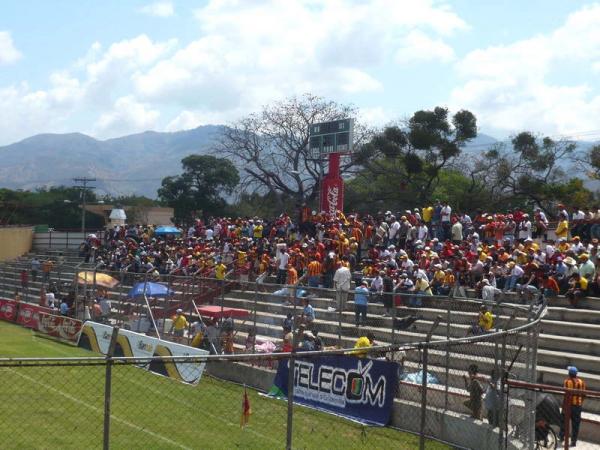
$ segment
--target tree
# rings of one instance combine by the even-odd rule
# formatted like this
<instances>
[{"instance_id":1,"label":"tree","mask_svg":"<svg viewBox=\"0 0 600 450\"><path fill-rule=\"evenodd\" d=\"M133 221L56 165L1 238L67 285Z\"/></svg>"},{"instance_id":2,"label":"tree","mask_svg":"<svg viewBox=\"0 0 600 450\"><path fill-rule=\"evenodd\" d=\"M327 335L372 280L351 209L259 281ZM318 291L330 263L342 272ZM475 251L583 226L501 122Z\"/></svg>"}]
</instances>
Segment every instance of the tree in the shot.
<instances>
[{"instance_id":1,"label":"tree","mask_svg":"<svg viewBox=\"0 0 600 450\"><path fill-rule=\"evenodd\" d=\"M574 159L576 163L578 163L579 167L583 169L589 177L596 180L600 180L600 144L593 146L581 154L575 155Z\"/></svg>"},{"instance_id":2,"label":"tree","mask_svg":"<svg viewBox=\"0 0 600 450\"><path fill-rule=\"evenodd\" d=\"M207 155L191 155L182 159L183 174L176 176L171 176L164 178L158 192L159 198L175 209L175 221L179 223L189 223L193 216L202 214L206 216L212 214L219 214L226 206L224 195L231 195L240 180L238 170L228 159Z\"/></svg>"},{"instance_id":3,"label":"tree","mask_svg":"<svg viewBox=\"0 0 600 450\"><path fill-rule=\"evenodd\" d=\"M216 154L226 154L239 163L242 188L246 193L277 194L280 199L291 198L297 204L316 200L320 171L319 162L310 159L308 152L308 126L312 124L357 116L357 111L353 106L339 104L310 94L306 94L266 106L259 112L244 118L226 129L215 149ZM355 142L361 143L368 131L359 124L355 124ZM351 166L352 162L348 158L341 168L343 173Z\"/></svg>"},{"instance_id":4,"label":"tree","mask_svg":"<svg viewBox=\"0 0 600 450\"><path fill-rule=\"evenodd\" d=\"M81 227L81 192L79 188L61 186L46 188L38 188L34 191L15 191L7 189L0 189L0 224L46 224L53 228L64 229ZM103 218L90 213L87 217L87 227L103 227ZM98 199L92 190L88 190L86 194L88 202L93 203Z\"/></svg>"},{"instance_id":5,"label":"tree","mask_svg":"<svg viewBox=\"0 0 600 450\"><path fill-rule=\"evenodd\" d=\"M485 182L495 198L520 199L551 213L553 202L564 200L574 195L574 198L584 198L588 196L589 191L584 187L582 182L567 177L563 167L568 163L576 148L576 143L564 140L556 141L548 137L539 138L525 130L512 138L510 148L503 144L498 144L486 152L473 163L471 170L471 175Z\"/></svg>"},{"instance_id":6,"label":"tree","mask_svg":"<svg viewBox=\"0 0 600 450\"><path fill-rule=\"evenodd\" d=\"M358 176L348 182L346 186L346 195L345 200L349 210L366 211L373 213L386 210L399 211L424 206L428 201L422 202L419 197L418 187L409 185L400 190L391 183L389 177L382 174L372 178L365 176ZM438 199L442 201L448 201L456 211L471 211L478 208L488 208L495 202L485 183L477 179L473 180L459 170L451 169L441 169L435 187L428 197L428 200ZM387 161L382 164L391 162Z\"/></svg>"},{"instance_id":7,"label":"tree","mask_svg":"<svg viewBox=\"0 0 600 450\"><path fill-rule=\"evenodd\" d=\"M467 110L461 110L449 118L447 108L437 107L432 110L419 110L402 126L388 126L362 147L355 157L355 162L366 169L359 174L370 178L384 176L392 190L401 190L412 189L412 194L416 195L419 200L424 201L430 197L441 172L446 167L459 156L464 145L477 136L477 124L475 116Z\"/></svg>"}]
</instances>

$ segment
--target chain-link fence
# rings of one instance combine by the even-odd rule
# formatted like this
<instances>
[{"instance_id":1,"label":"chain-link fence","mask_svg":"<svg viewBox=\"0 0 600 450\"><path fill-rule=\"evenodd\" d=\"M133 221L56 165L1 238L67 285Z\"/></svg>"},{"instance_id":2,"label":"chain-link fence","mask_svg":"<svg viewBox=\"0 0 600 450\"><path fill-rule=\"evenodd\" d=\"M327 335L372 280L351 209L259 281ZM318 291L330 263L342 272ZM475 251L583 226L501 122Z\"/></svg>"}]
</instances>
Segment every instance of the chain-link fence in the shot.
<instances>
[{"instance_id":1,"label":"chain-link fence","mask_svg":"<svg viewBox=\"0 0 600 450\"><path fill-rule=\"evenodd\" d=\"M187 385L156 377L149 378L183 392L173 396L173 403L183 416L165 427L145 424L174 415L166 397L142 391L147 373L133 370L131 360L116 359L113 365L113 402L125 402L112 413L123 420L139 408L147 416L131 423L146 431L130 432L139 437L141 447L148 448L149 439L159 439L158 447L180 444L193 448L200 446L186 430L196 430L201 422L193 424L194 418L220 417L229 425L236 424L245 382L252 403L262 403L267 398L257 395L268 391L283 356L273 357L278 352L347 349L370 336L374 345L381 346L370 356L396 364L398 379L390 424L394 427L471 448L503 448L514 443L510 433L515 423L526 421L523 446L532 448L536 445L535 434L534 395L525 395L517 400L521 409L507 408L506 379L536 382L536 357L539 322L545 308L534 299L526 299L526 304L516 305L458 297L454 288L445 296L428 295L395 287L390 292L371 288L370 282L360 291L361 280L348 292L309 285L304 278L296 285L277 285L271 277L263 276L249 282L232 272L225 280L201 277L99 271L90 267L87 278L77 280L76 274L86 267L66 262L60 277L73 280L65 289L75 292L71 313L79 318L206 350L216 356L206 357L206 376L197 388L199 393L203 384L229 382L219 397L195 399ZM299 447L314 448L321 440L333 449L344 444L335 440L342 423L350 443L368 443L381 448L394 430L365 427L341 420L334 427L326 420L314 420L311 409L295 408L292 437ZM224 433L219 442L210 437L213 447L263 447L275 438L281 447L286 440L289 408L285 401L269 399L269 414L252 416L253 427ZM93 380L85 372L101 371L100 382L105 379L104 368L83 362L69 367L69 373L79 372L81 380ZM4 294L8 295L19 280L14 275L2 277ZM21 362L1 368L19 380L27 380L14 373L24 366ZM139 380L141 401L127 400L128 393L136 398L134 383L124 379ZM154 295L145 288L156 282L166 288L162 294ZM104 275L112 276L118 283L107 288L100 281ZM137 446L116 436L111 440L115 446ZM50 372L58 370L46 362L39 362L40 372ZM201 425L202 429L225 430L208 421ZM163 402L143 407L139 403L165 397ZM186 318L183 330L174 324L180 314ZM135 285L141 285L143 295L131 295ZM240 354L251 354L242 362L222 358L238 358ZM36 368L27 366L23 373L31 378ZM41 289L38 283L29 283L30 293ZM63 379L57 372L46 376L53 380ZM189 393L191 403L182 402L177 395L187 398ZM116 427L134 428L116 420ZM76 427L83 414L69 426ZM102 383L100 397L105 391ZM182 431L178 421L184 422Z\"/></svg>"},{"instance_id":2,"label":"chain-link fence","mask_svg":"<svg viewBox=\"0 0 600 450\"><path fill-rule=\"evenodd\" d=\"M491 370L497 365L501 380L518 371L527 375L527 354L536 347L527 335L536 326L537 315L529 324L510 331L445 340L437 339L436 328L447 326L436 319L427 332L426 339L418 344L373 347L357 350L311 351L307 343L314 340L314 333L300 326L294 328L291 353L283 353L140 358L110 357L118 342L118 328L114 328L108 356L97 358L40 359L1 359L3 412L0 422L0 445L4 448L70 448L74 447L153 448L254 448L275 447L300 448L417 448L447 448L427 437L475 448L502 448L506 443L503 433L490 433L481 418L484 411L490 416L486 393L471 386L480 375L470 367L477 362L480 372ZM337 397L346 399L341 415L347 415L353 399L361 403L366 397L372 405L389 400L390 416L383 421L391 427L368 426L327 414L298 404L320 400L328 411L335 412ZM378 363L389 388L383 388L365 373L372 363ZM500 381L496 417L505 417L502 395L504 383ZM410 431L421 436L401 434L394 427ZM462 379L466 367L470 372L468 382ZM296 370L280 372L291 363ZM528 410L528 401L522 401L523 409ZM175 381L179 376L189 383ZM336 369L340 380L336 387ZM499 430L505 429L500 421Z\"/></svg>"}]
</instances>

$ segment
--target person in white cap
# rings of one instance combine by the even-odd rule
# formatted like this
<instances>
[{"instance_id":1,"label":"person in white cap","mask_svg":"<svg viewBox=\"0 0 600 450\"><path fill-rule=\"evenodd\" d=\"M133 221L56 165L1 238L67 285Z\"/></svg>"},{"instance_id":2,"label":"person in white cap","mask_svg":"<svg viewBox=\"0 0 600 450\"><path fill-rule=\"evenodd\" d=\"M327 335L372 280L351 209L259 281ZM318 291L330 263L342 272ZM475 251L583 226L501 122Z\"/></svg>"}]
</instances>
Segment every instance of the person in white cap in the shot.
<instances>
[{"instance_id":1,"label":"person in white cap","mask_svg":"<svg viewBox=\"0 0 600 450\"><path fill-rule=\"evenodd\" d=\"M486 278L485 278L481 281L482 289L482 299L485 301L494 301L495 297L496 294L500 294L503 292L499 289L498 289L490 284L490 281Z\"/></svg>"}]
</instances>

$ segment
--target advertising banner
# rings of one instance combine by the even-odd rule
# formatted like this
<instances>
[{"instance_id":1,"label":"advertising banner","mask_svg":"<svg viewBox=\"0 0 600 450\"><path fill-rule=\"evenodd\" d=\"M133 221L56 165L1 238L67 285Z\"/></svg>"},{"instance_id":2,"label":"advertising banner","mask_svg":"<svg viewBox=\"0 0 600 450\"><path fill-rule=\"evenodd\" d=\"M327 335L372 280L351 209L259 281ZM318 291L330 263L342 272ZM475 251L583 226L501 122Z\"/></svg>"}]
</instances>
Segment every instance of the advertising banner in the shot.
<instances>
[{"instance_id":1,"label":"advertising banner","mask_svg":"<svg viewBox=\"0 0 600 450\"><path fill-rule=\"evenodd\" d=\"M38 331L51 336L56 337L73 342L77 342L79 337L79 333L82 327L82 322L68 317L55 315L44 312L38 312L38 320L37 329Z\"/></svg>"},{"instance_id":2,"label":"advertising banner","mask_svg":"<svg viewBox=\"0 0 600 450\"><path fill-rule=\"evenodd\" d=\"M108 325L98 323L90 321L87 321L83 324L77 346L98 353L107 354L109 350L113 327Z\"/></svg>"},{"instance_id":3,"label":"advertising banner","mask_svg":"<svg viewBox=\"0 0 600 450\"><path fill-rule=\"evenodd\" d=\"M36 305L20 302L18 310L17 323L25 327L29 328L38 329L39 313L45 313L52 314L52 309Z\"/></svg>"},{"instance_id":4,"label":"advertising banner","mask_svg":"<svg viewBox=\"0 0 600 450\"><path fill-rule=\"evenodd\" d=\"M390 419L394 399L398 382L398 367L396 363L386 361L340 355L308 359L299 359L295 361L294 378L294 402L343 416L371 425L387 425ZM282 360L275 377L274 384L287 397L288 364Z\"/></svg>"},{"instance_id":5,"label":"advertising banner","mask_svg":"<svg viewBox=\"0 0 600 450\"><path fill-rule=\"evenodd\" d=\"M209 353L207 351L150 337L143 334L133 332L128 330L120 329L115 348L115 356L120 356L144 358L150 358L154 356L202 356ZM201 377L205 366L204 362L185 363L179 362L165 362L156 360L148 364L141 363L139 367L145 368L155 373L176 379L180 381L192 384L197 384ZM77 346L99 353L106 354L109 349L113 326L88 321L83 324Z\"/></svg>"},{"instance_id":6,"label":"advertising banner","mask_svg":"<svg viewBox=\"0 0 600 450\"><path fill-rule=\"evenodd\" d=\"M149 370L155 373L170 377L191 384L197 384L200 380L205 366L205 362L184 363L182 362L165 362L154 360L150 365ZM168 341L160 340L156 347L155 352L155 356L201 356L209 354L208 351L196 348L174 343Z\"/></svg>"},{"instance_id":7,"label":"advertising banner","mask_svg":"<svg viewBox=\"0 0 600 450\"><path fill-rule=\"evenodd\" d=\"M326 176L322 182L321 205L321 210L331 215L335 215L338 210L343 211L344 193L344 185L342 177L334 177Z\"/></svg>"},{"instance_id":8,"label":"advertising banner","mask_svg":"<svg viewBox=\"0 0 600 450\"><path fill-rule=\"evenodd\" d=\"M150 358L154 356L156 347L159 341L157 338L152 337L139 333L133 332L128 330L120 329L115 349L115 356L120 356L142 358ZM137 366L147 368L148 363L141 363Z\"/></svg>"},{"instance_id":9,"label":"advertising banner","mask_svg":"<svg viewBox=\"0 0 600 450\"><path fill-rule=\"evenodd\" d=\"M17 315L17 307L18 303L16 301L4 299L0 299L0 320L3 320L11 322L15 322Z\"/></svg>"}]
</instances>

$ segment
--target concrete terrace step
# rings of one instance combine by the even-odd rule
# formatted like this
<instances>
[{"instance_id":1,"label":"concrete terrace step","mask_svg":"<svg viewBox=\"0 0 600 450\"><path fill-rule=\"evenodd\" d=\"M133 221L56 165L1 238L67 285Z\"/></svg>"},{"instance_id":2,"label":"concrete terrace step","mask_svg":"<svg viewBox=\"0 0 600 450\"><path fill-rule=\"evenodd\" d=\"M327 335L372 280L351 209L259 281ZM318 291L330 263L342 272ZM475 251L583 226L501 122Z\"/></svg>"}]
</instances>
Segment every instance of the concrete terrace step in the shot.
<instances>
[{"instance_id":1,"label":"concrete terrace step","mask_svg":"<svg viewBox=\"0 0 600 450\"><path fill-rule=\"evenodd\" d=\"M573 341L571 337L544 333L540 342L540 348L555 350L555 339L560 339L564 347L569 345L569 353L577 352L600 356L600 348L596 349L594 343L596 341L595 336L600 335L600 326L594 325L582 325L589 338L581 338ZM438 333L445 328L446 311L427 308L398 308L397 315L419 315L423 318L415 323L419 331L426 333L436 316L440 315L442 320L438 328ZM475 323L477 317L476 313L462 312L451 312L451 336L456 337L464 337L471 324ZM317 320L325 318L338 322L338 312L330 312L325 309L330 304L327 300L315 299L310 302L316 310ZM229 306L239 307L250 310L254 308L254 300L247 300L236 297L237 292L232 292L225 298ZM289 310L284 308L281 303L270 301L258 301L257 306L260 310L273 312L284 316ZM567 324L551 321L547 323L543 322L544 331L553 328L556 333L567 332L579 329L578 324ZM373 314L369 310L368 324L386 328L391 332L392 319ZM347 310L343 314L342 322L347 323L354 323L354 313ZM384 311L384 307L376 304L370 304L368 308L380 313ZM504 323L507 316L501 316L499 322ZM522 324L525 320L515 320L514 324ZM302 307L297 307L298 313ZM550 339L544 339L547 335Z\"/></svg>"},{"instance_id":2,"label":"concrete terrace step","mask_svg":"<svg viewBox=\"0 0 600 450\"><path fill-rule=\"evenodd\" d=\"M575 354L571 352L560 352L543 349L538 349L538 356L539 364L563 368L567 365L575 365L582 370L600 373L600 357ZM285 315L294 308L290 306L257 303L260 309L257 313L257 320L261 322L276 325L281 325ZM401 331L396 330L394 341L399 342L414 342L423 340L433 321L421 319L414 323L413 332ZM318 325L324 322L329 324L328 328L334 327L336 329L338 321L338 313L317 309ZM378 329L383 333L384 339L391 341L391 319L386 319L388 326L381 322L372 322L367 324L367 329ZM343 312L342 330L344 335L354 335L353 314L349 312ZM245 308L244 300L227 297L225 304L232 307ZM455 333L459 338L464 335L468 325L459 327ZM447 327L443 321L436 331L437 335ZM439 338L444 339L445 335Z\"/></svg>"}]
</instances>

